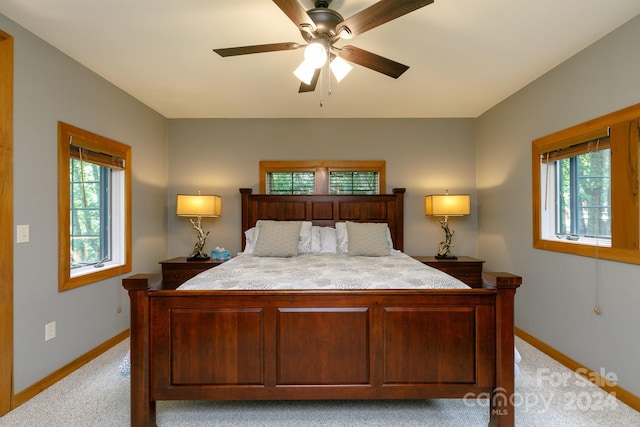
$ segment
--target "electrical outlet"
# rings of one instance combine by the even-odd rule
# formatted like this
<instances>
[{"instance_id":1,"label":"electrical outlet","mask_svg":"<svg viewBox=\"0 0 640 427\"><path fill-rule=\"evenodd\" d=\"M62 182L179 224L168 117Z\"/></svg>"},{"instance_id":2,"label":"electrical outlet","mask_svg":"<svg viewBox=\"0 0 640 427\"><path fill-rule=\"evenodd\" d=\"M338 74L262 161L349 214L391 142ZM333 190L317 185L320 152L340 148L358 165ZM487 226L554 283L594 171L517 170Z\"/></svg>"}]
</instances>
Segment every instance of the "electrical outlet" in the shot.
<instances>
[{"instance_id":1,"label":"electrical outlet","mask_svg":"<svg viewBox=\"0 0 640 427\"><path fill-rule=\"evenodd\" d=\"M45 341L51 340L52 339L56 337L56 323L55 321L49 323L45 325Z\"/></svg>"}]
</instances>

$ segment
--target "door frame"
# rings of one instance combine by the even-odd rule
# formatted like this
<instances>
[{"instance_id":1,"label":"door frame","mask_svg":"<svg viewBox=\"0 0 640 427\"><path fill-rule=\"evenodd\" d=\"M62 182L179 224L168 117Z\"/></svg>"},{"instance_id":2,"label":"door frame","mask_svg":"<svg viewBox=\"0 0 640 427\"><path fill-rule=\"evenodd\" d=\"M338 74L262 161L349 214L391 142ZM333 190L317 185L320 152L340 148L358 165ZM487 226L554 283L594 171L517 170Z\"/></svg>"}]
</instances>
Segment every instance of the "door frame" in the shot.
<instances>
[{"instance_id":1,"label":"door frame","mask_svg":"<svg viewBox=\"0 0 640 427\"><path fill-rule=\"evenodd\" d=\"M0 30L0 198L3 202L0 206L0 353L0 416L6 415L13 408L14 399L13 380L13 269L13 144L13 85L14 41L12 36Z\"/></svg>"}]
</instances>

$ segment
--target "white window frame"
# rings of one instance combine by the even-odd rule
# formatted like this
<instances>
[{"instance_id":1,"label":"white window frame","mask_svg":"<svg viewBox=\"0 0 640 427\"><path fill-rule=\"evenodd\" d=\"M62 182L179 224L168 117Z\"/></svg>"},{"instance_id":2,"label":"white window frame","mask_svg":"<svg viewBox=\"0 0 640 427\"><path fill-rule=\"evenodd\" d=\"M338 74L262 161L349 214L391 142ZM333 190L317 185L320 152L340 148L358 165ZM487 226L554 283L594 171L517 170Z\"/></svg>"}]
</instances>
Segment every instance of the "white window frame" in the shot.
<instances>
[{"instance_id":1,"label":"white window frame","mask_svg":"<svg viewBox=\"0 0 640 427\"><path fill-rule=\"evenodd\" d=\"M612 238L602 238L571 234L561 235L557 235L557 213L558 209L557 202L558 198L557 189L557 161L543 162L540 166L541 169L540 174L541 179L540 184L542 195L541 210L540 214L541 222L541 239L552 241L560 241L574 245L581 244L602 247L611 247Z\"/></svg>"},{"instance_id":2,"label":"white window frame","mask_svg":"<svg viewBox=\"0 0 640 427\"><path fill-rule=\"evenodd\" d=\"M126 264L125 229L125 212L124 207L125 185L125 170L111 170L111 185L110 192L111 203L110 218L111 222L110 229L110 259L101 263L99 268L103 268L107 269L122 266ZM96 265L92 264L80 267L70 269L70 278L74 278L92 273L96 271Z\"/></svg>"}]
</instances>

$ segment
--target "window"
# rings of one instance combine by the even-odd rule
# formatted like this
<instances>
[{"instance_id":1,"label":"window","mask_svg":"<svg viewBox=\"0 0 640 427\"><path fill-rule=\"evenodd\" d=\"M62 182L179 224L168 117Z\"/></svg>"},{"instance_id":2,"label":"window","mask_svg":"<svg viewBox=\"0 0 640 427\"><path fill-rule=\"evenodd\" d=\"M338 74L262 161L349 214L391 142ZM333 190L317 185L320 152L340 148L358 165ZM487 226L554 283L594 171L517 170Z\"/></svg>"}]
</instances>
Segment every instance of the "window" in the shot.
<instances>
[{"instance_id":1,"label":"window","mask_svg":"<svg viewBox=\"0 0 640 427\"><path fill-rule=\"evenodd\" d=\"M601 131L602 137L594 140L546 153L541 156L541 185L543 189L542 234L544 238L566 239L571 242L586 242L611 247L611 195L609 129Z\"/></svg>"},{"instance_id":2,"label":"window","mask_svg":"<svg viewBox=\"0 0 640 427\"><path fill-rule=\"evenodd\" d=\"M126 273L131 271L131 211L130 207L131 177L131 147L64 123L59 122L59 266L59 290L63 291Z\"/></svg>"},{"instance_id":3,"label":"window","mask_svg":"<svg viewBox=\"0 0 640 427\"><path fill-rule=\"evenodd\" d=\"M367 195L374 194L379 194L378 181L378 172L370 172L364 171L360 172L356 171L332 171L330 174L330 194L363 194Z\"/></svg>"},{"instance_id":4,"label":"window","mask_svg":"<svg viewBox=\"0 0 640 427\"><path fill-rule=\"evenodd\" d=\"M260 192L266 194L379 194L381 188L385 189L385 161L260 161Z\"/></svg>"},{"instance_id":5,"label":"window","mask_svg":"<svg viewBox=\"0 0 640 427\"><path fill-rule=\"evenodd\" d=\"M640 104L533 141L532 150L533 188L533 241L536 248L640 264L640 212L638 208L638 175L640 131L638 127Z\"/></svg>"},{"instance_id":6,"label":"window","mask_svg":"<svg viewBox=\"0 0 640 427\"><path fill-rule=\"evenodd\" d=\"M268 172L266 177L267 183L267 194L315 194L315 172Z\"/></svg>"},{"instance_id":7,"label":"window","mask_svg":"<svg viewBox=\"0 0 640 427\"><path fill-rule=\"evenodd\" d=\"M555 176L557 185L556 200L556 235L604 239L610 244L611 235L610 218L610 149L606 149L574 156L556 161L555 167L556 171Z\"/></svg>"}]
</instances>

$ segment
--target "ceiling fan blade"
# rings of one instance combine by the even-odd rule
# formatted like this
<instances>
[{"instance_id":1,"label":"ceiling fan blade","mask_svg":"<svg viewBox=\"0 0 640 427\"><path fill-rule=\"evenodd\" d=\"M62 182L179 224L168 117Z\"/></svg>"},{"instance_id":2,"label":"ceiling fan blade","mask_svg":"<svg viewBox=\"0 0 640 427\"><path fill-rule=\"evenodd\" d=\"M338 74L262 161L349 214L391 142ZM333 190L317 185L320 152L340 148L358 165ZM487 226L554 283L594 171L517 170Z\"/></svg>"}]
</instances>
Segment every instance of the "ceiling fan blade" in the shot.
<instances>
[{"instance_id":1,"label":"ceiling fan blade","mask_svg":"<svg viewBox=\"0 0 640 427\"><path fill-rule=\"evenodd\" d=\"M336 27L337 34L344 33L343 29L348 29L348 33L352 37L363 33L367 31L406 14L428 5L434 2L434 0L382 0L346 19Z\"/></svg>"},{"instance_id":2,"label":"ceiling fan blade","mask_svg":"<svg viewBox=\"0 0 640 427\"><path fill-rule=\"evenodd\" d=\"M314 74L311 81L309 85L308 85L303 82L302 81L298 93L312 92L315 91L316 86L320 75L321 69L319 68L314 71Z\"/></svg>"},{"instance_id":3,"label":"ceiling fan blade","mask_svg":"<svg viewBox=\"0 0 640 427\"><path fill-rule=\"evenodd\" d=\"M365 67L397 79L401 75L410 67L405 65L353 46L348 45L341 48L338 54L341 58L347 61L352 62Z\"/></svg>"},{"instance_id":4,"label":"ceiling fan blade","mask_svg":"<svg viewBox=\"0 0 640 427\"><path fill-rule=\"evenodd\" d=\"M223 57L242 55L277 51L292 50L297 49L300 45L294 42L287 42L285 43L279 43L247 46L230 48L212 49L218 54Z\"/></svg>"},{"instance_id":5,"label":"ceiling fan blade","mask_svg":"<svg viewBox=\"0 0 640 427\"><path fill-rule=\"evenodd\" d=\"M306 11L302 6L297 0L273 0L276 4L289 18L299 29L306 27L312 32L316 30L315 24L306 12Z\"/></svg>"}]
</instances>

